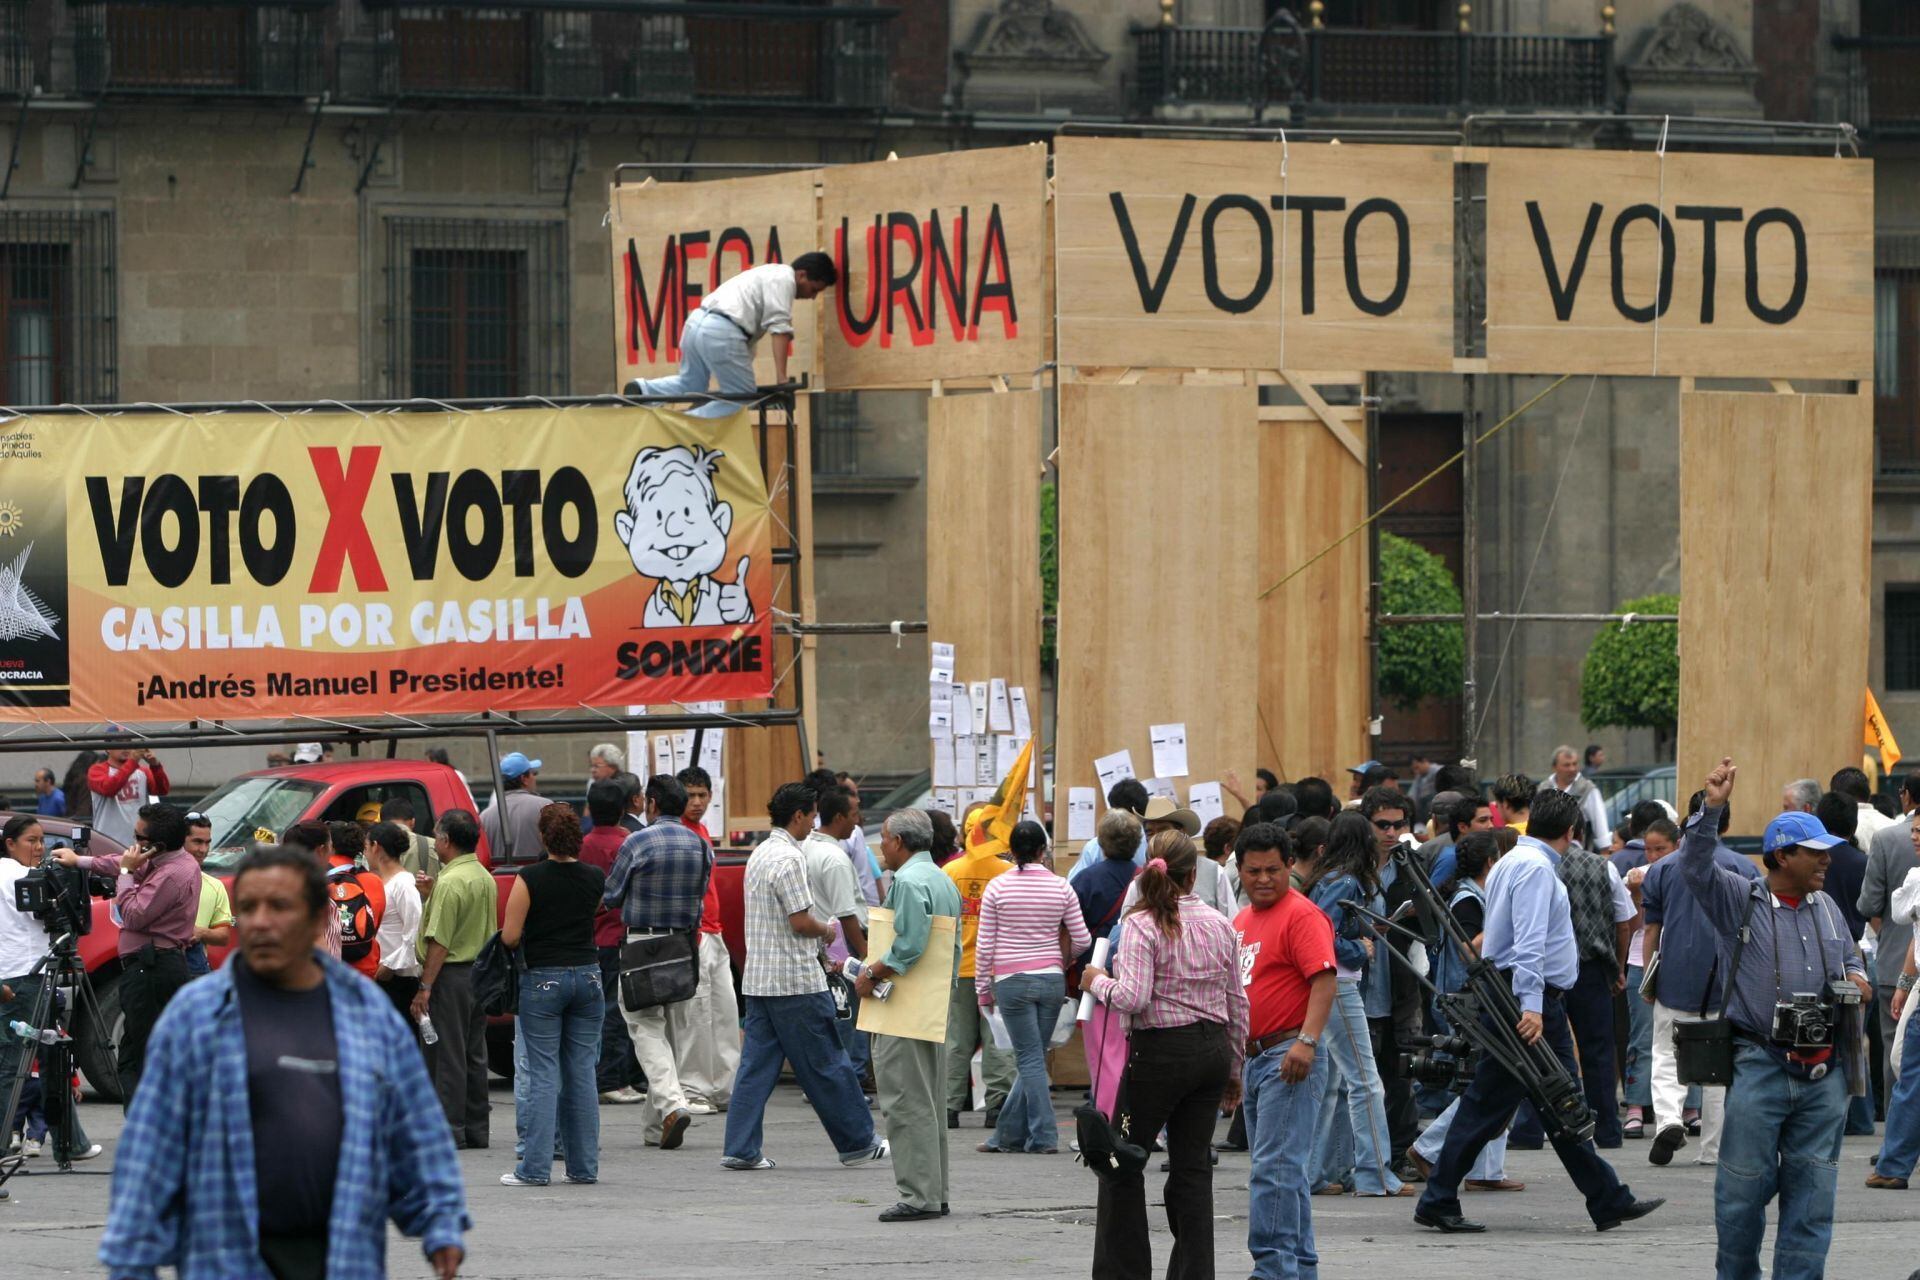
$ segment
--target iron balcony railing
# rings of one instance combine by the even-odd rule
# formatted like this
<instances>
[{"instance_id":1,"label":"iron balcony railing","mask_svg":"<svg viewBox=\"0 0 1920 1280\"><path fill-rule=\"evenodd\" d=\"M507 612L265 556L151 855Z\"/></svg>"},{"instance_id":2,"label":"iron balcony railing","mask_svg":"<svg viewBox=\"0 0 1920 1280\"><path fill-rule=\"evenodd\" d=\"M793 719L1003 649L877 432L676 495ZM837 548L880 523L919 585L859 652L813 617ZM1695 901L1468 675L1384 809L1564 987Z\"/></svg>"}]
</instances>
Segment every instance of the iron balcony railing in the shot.
<instances>
[{"instance_id":1,"label":"iron balcony railing","mask_svg":"<svg viewBox=\"0 0 1920 1280\"><path fill-rule=\"evenodd\" d=\"M405 98L504 99L673 105L740 104L876 109L886 106L888 85L887 25L897 10L865 7L811 7L799 4L648 3L631 0L581 0L576 4L535 4L488 9L403 6L368 11L361 28L342 37L338 54L338 93L346 101L381 101Z\"/></svg>"},{"instance_id":2,"label":"iron balcony railing","mask_svg":"<svg viewBox=\"0 0 1920 1280\"><path fill-rule=\"evenodd\" d=\"M1841 52L1847 76L1846 119L1871 135L1909 137L1920 133L1920 7L1909 0L1862 0L1859 35L1836 35L1835 44Z\"/></svg>"},{"instance_id":3,"label":"iron balcony railing","mask_svg":"<svg viewBox=\"0 0 1920 1280\"><path fill-rule=\"evenodd\" d=\"M329 15L317 5L126 3L102 0L71 7L75 89L86 95L106 93L277 96L306 97L326 89L323 56Z\"/></svg>"},{"instance_id":4,"label":"iron balcony railing","mask_svg":"<svg viewBox=\"0 0 1920 1280\"><path fill-rule=\"evenodd\" d=\"M1398 114L1476 110L1606 111L1614 107L1611 37L1597 37L1350 30L1340 29L1269 32L1259 28L1134 27L1134 112L1145 115L1167 106L1210 105L1284 106L1306 115L1382 112Z\"/></svg>"}]
</instances>

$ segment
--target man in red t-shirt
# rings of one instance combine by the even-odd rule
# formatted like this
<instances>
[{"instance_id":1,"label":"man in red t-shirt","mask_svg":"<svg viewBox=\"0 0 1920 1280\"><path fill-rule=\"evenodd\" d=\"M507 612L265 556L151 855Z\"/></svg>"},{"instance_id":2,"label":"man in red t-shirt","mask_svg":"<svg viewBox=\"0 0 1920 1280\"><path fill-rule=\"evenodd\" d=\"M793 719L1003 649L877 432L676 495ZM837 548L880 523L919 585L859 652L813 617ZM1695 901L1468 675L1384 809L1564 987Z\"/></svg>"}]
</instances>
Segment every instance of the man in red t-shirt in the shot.
<instances>
[{"instance_id":1,"label":"man in red t-shirt","mask_svg":"<svg viewBox=\"0 0 1920 1280\"><path fill-rule=\"evenodd\" d=\"M1249 1240L1256 1280L1317 1276L1317 1261L1311 1225L1309 1163L1327 1070L1316 1050L1334 999L1336 983L1332 927L1328 917L1289 884L1294 857L1287 834L1275 824L1253 823L1242 829L1234 850L1242 887L1251 905L1236 916L1241 974L1250 1007L1242 1106L1251 1154Z\"/></svg>"},{"instance_id":2,"label":"man in red t-shirt","mask_svg":"<svg viewBox=\"0 0 1920 1280\"><path fill-rule=\"evenodd\" d=\"M596 1078L602 1104L629 1105L645 1102L645 1095L636 1086L644 1081L619 1003L619 953L626 934L620 911L602 906L595 916L594 933L606 1006ZM609 873L623 843L633 834L620 822L626 810L626 790L617 782L609 779L590 782L586 801L593 826L583 837L578 860Z\"/></svg>"},{"instance_id":3,"label":"man in red t-shirt","mask_svg":"<svg viewBox=\"0 0 1920 1280\"><path fill-rule=\"evenodd\" d=\"M727 1111L740 1056L740 1009L732 978L731 960L722 933L718 877L710 873L698 933L699 982L691 1000L669 1007L669 1027L676 1049L677 1073L688 1100L689 1110L699 1115ZM679 820L706 840L711 854L712 839L703 822L713 797L713 783L708 771L694 765L676 774L687 793L687 807Z\"/></svg>"}]
</instances>

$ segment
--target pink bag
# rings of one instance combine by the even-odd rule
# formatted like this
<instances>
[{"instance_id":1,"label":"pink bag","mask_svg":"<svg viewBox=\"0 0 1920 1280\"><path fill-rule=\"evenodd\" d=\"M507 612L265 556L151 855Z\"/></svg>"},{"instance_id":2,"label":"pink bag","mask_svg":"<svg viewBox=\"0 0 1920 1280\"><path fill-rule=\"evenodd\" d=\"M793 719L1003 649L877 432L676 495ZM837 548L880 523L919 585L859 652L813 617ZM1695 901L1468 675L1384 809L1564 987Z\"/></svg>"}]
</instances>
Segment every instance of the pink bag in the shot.
<instances>
[{"instance_id":1,"label":"pink bag","mask_svg":"<svg viewBox=\"0 0 1920 1280\"><path fill-rule=\"evenodd\" d=\"M1090 1016L1082 1025L1082 1036L1094 1106L1111 1121L1121 1081L1125 1071L1129 1048L1127 1015L1096 1001Z\"/></svg>"}]
</instances>

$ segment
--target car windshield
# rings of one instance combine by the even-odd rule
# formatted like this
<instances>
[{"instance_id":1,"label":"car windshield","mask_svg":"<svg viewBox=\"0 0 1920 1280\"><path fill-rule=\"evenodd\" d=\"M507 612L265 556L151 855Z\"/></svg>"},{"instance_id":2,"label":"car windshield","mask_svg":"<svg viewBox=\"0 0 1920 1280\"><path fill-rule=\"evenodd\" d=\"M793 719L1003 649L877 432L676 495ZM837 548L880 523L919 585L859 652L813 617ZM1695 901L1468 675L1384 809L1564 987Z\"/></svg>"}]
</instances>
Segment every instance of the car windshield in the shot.
<instances>
[{"instance_id":1,"label":"car windshield","mask_svg":"<svg viewBox=\"0 0 1920 1280\"><path fill-rule=\"evenodd\" d=\"M231 870L253 841L270 842L308 810L323 789L319 784L294 778L267 775L235 778L210 795L198 810L210 817L212 828L212 850L204 865L208 871Z\"/></svg>"}]
</instances>

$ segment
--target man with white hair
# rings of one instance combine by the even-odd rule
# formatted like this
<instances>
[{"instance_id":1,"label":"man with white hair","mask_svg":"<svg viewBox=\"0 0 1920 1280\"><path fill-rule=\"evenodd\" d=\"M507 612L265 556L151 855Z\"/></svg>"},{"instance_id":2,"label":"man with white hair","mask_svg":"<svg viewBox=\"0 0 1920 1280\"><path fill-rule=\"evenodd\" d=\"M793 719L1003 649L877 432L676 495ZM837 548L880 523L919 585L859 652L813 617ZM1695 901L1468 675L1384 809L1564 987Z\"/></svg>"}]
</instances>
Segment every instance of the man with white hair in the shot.
<instances>
[{"instance_id":1,"label":"man with white hair","mask_svg":"<svg viewBox=\"0 0 1920 1280\"><path fill-rule=\"evenodd\" d=\"M883 1034L873 1035L872 1058L880 1108L886 1116L899 1202L879 1214L879 1221L891 1223L938 1218L949 1212L949 1164L947 1130L943 1122L945 1083L945 1028L939 1039L930 1041ZM932 821L923 809L902 809L891 814L883 825L881 847L884 863L894 874L884 905L893 913L894 939L884 955L870 960L855 983L860 998L870 998L875 983L907 973L928 958L935 917L947 917L953 928L950 976L958 971L961 947L959 920L963 906L957 886L931 861Z\"/></svg>"},{"instance_id":2,"label":"man with white hair","mask_svg":"<svg viewBox=\"0 0 1920 1280\"><path fill-rule=\"evenodd\" d=\"M1810 778L1802 778L1786 784L1783 788L1781 803L1784 812L1814 812L1823 790L1817 780Z\"/></svg>"},{"instance_id":3,"label":"man with white hair","mask_svg":"<svg viewBox=\"0 0 1920 1280\"><path fill-rule=\"evenodd\" d=\"M590 749L587 783L586 788L589 794L594 784L612 779L626 770L625 753L618 745L611 743L600 743ZM583 834L591 831L594 824L588 804L584 797L577 807L581 815L581 829Z\"/></svg>"},{"instance_id":4,"label":"man with white hair","mask_svg":"<svg viewBox=\"0 0 1920 1280\"><path fill-rule=\"evenodd\" d=\"M1539 786L1538 791L1555 790L1569 794L1578 802L1591 832L1590 850L1604 852L1611 848L1611 832L1606 819L1604 802L1598 787L1580 772L1579 755L1570 745L1561 745L1553 752L1551 773Z\"/></svg>"}]
</instances>

